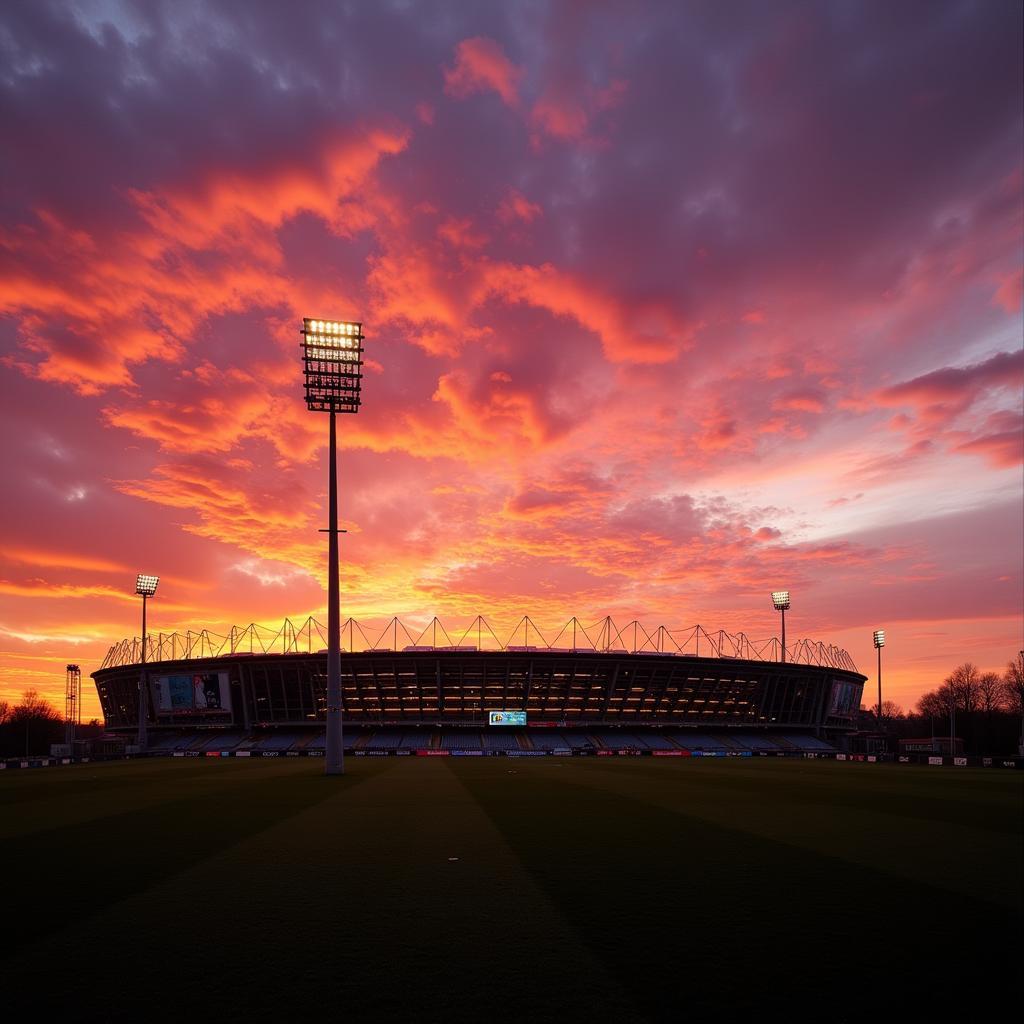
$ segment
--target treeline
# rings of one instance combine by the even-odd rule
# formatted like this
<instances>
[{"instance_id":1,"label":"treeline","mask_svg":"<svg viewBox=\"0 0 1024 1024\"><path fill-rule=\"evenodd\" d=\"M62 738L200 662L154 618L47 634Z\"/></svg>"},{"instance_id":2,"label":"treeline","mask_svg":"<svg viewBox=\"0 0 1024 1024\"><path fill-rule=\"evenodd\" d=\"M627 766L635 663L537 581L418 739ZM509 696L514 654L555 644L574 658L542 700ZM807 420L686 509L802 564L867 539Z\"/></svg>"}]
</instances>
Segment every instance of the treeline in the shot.
<instances>
[{"instance_id":1,"label":"treeline","mask_svg":"<svg viewBox=\"0 0 1024 1024\"><path fill-rule=\"evenodd\" d=\"M51 744L65 742L65 723L61 714L35 690L29 690L24 693L20 702L12 706L8 701L0 701L0 757L36 756L49 754ZM80 725L76 731L77 738L83 739L102 734L103 728L98 720L94 719L87 724Z\"/></svg>"},{"instance_id":2,"label":"treeline","mask_svg":"<svg viewBox=\"0 0 1024 1024\"><path fill-rule=\"evenodd\" d=\"M1018 655L1002 673L982 672L973 663L960 664L935 690L925 693L909 714L890 701L882 701L882 726L886 732L899 738L918 738L931 735L949 736L952 731L963 740L965 752L971 754L1008 754L1016 752L1024 731L1024 655ZM872 713L877 714L877 704L872 706Z\"/></svg>"}]
</instances>

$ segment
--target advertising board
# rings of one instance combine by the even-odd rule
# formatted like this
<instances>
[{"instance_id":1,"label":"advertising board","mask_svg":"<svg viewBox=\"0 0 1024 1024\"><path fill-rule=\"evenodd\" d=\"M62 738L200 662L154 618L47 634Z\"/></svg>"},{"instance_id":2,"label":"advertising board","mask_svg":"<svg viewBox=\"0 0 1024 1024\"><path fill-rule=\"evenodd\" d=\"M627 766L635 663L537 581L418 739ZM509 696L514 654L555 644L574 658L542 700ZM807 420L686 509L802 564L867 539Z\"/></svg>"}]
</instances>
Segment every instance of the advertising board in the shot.
<instances>
[{"instance_id":1,"label":"advertising board","mask_svg":"<svg viewBox=\"0 0 1024 1024\"><path fill-rule=\"evenodd\" d=\"M506 711L490 711L488 714L488 724L491 726L514 726L523 727L527 725L527 715L525 711Z\"/></svg>"},{"instance_id":2,"label":"advertising board","mask_svg":"<svg viewBox=\"0 0 1024 1024\"><path fill-rule=\"evenodd\" d=\"M162 675L150 679L153 702L158 714L181 716L223 715L231 713L231 697L227 671L205 673Z\"/></svg>"}]
</instances>

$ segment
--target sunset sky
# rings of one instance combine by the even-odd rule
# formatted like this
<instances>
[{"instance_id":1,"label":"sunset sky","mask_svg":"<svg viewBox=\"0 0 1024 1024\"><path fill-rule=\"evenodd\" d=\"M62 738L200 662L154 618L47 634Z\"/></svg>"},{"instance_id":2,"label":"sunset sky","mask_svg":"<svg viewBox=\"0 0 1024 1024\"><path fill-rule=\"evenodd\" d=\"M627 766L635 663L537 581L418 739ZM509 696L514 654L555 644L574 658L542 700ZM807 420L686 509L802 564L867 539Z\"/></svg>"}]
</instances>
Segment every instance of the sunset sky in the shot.
<instances>
[{"instance_id":1,"label":"sunset sky","mask_svg":"<svg viewBox=\"0 0 1024 1024\"><path fill-rule=\"evenodd\" d=\"M83 666L86 718L100 713L91 679L110 643L139 631L136 571L162 576L149 616L153 631L325 617L326 417L305 411L297 341L303 315L364 320L368 363L360 414L341 418L342 615L379 625L395 613L422 627L434 613L456 629L481 612L507 635L523 613L556 627L572 615L773 635L772 588L792 590L788 635L840 644L873 680L872 629L886 628L886 694L907 708L962 660L1000 671L1022 645L1022 191L1021 4L1013 2L739 3L223 3L5 2L0 16L0 359L3 498L0 507L0 700L34 687L61 704L66 662Z\"/></svg>"}]
</instances>

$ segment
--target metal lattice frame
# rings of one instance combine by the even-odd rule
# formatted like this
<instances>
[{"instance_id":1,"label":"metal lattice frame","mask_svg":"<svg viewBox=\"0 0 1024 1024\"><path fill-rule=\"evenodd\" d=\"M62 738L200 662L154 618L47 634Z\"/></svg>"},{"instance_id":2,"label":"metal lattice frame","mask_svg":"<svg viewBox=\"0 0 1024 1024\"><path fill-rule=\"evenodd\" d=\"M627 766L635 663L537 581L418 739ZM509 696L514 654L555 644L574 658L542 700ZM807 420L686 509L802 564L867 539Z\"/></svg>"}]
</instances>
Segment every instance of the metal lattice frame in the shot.
<instances>
[{"instance_id":1,"label":"metal lattice frame","mask_svg":"<svg viewBox=\"0 0 1024 1024\"><path fill-rule=\"evenodd\" d=\"M375 639L356 619L350 618L342 625L342 650L348 653L399 651L543 651L609 654L652 654L724 658L768 662L780 661L782 651L778 637L753 641L744 632L710 631L699 625L674 630L662 625L651 631L635 619L620 629L609 615L586 627L574 616L549 640L529 616L522 616L504 644L483 616L478 616L460 633L449 633L436 616L416 635L397 617L391 619ZM231 654L314 653L327 648L327 629L311 616L299 625L287 618L277 629L253 623L243 627L232 626L226 635L209 629L147 636L145 662L177 661ZM785 662L858 672L855 664L845 649L803 638L787 645ZM110 647L101 665L101 669L141 663L142 647L138 637L120 641Z\"/></svg>"}]
</instances>

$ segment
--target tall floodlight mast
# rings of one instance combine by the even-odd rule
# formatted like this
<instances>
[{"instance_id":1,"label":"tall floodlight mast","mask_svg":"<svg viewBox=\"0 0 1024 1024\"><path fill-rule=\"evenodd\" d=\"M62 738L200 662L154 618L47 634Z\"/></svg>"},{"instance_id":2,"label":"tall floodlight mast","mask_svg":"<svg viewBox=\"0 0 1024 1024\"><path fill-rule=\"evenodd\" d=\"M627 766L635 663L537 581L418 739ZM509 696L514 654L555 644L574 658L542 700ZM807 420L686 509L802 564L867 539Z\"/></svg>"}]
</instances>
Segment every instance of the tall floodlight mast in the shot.
<instances>
[{"instance_id":1,"label":"tall floodlight mast","mask_svg":"<svg viewBox=\"0 0 1024 1024\"><path fill-rule=\"evenodd\" d=\"M785 611L790 608L790 591L776 591L771 594L774 608L781 613L781 662L785 663L786 659Z\"/></svg>"},{"instance_id":2,"label":"tall floodlight mast","mask_svg":"<svg viewBox=\"0 0 1024 1024\"><path fill-rule=\"evenodd\" d=\"M879 732L882 728L882 673L881 650L885 643L885 631L880 629L873 632L873 643L877 651L878 661L878 700L877 715Z\"/></svg>"},{"instance_id":3,"label":"tall floodlight mast","mask_svg":"<svg viewBox=\"0 0 1024 1024\"><path fill-rule=\"evenodd\" d=\"M140 753L145 751L147 744L148 696L146 669L146 649L147 645L146 626L147 599L155 595L159 580L158 576L138 574L136 585L136 594L142 597L141 669L139 683L138 718L138 726L137 743Z\"/></svg>"},{"instance_id":4,"label":"tall floodlight mast","mask_svg":"<svg viewBox=\"0 0 1024 1024\"><path fill-rule=\"evenodd\" d=\"M329 412L329 523L326 531L329 539L328 560L328 665L326 727L326 774L344 774L342 705L340 659L340 606L338 533L338 516L336 430L336 413L357 413L359 409L362 374L362 324L357 322L303 318L303 366L307 410Z\"/></svg>"}]
</instances>

